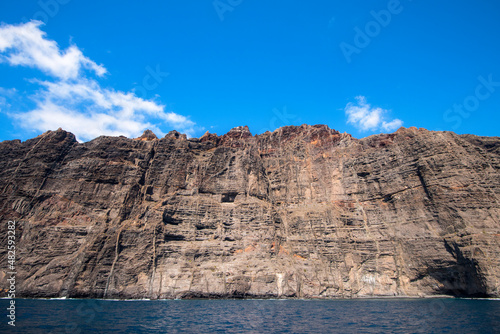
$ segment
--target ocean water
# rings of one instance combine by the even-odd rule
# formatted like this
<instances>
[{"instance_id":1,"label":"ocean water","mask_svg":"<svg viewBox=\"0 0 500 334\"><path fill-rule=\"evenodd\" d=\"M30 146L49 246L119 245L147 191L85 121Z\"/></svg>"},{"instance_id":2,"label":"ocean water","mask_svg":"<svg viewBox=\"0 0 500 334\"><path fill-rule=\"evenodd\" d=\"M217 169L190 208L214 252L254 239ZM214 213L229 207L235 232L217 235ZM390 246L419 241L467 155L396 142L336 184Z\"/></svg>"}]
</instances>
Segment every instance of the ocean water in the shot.
<instances>
[{"instance_id":1,"label":"ocean water","mask_svg":"<svg viewBox=\"0 0 500 334\"><path fill-rule=\"evenodd\" d=\"M8 300L0 300L4 315L0 327L0 333L263 333L500 333L500 300L438 299L383 299L361 300L178 300L154 301L52 300L16 299L16 327L9 326L7 315Z\"/></svg>"}]
</instances>

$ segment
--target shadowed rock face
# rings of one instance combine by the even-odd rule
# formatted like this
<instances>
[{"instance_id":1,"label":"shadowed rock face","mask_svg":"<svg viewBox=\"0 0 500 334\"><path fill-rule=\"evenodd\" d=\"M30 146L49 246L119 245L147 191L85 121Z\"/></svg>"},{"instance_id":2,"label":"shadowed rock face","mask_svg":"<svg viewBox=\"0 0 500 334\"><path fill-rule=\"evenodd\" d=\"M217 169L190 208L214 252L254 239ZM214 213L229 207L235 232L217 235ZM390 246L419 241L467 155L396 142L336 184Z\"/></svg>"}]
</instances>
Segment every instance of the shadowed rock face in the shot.
<instances>
[{"instance_id":1,"label":"shadowed rock face","mask_svg":"<svg viewBox=\"0 0 500 334\"><path fill-rule=\"evenodd\" d=\"M136 139L120 137L100 137L85 143L77 143L73 134L61 130L49 132L25 142L7 141L0 143L0 214L4 231L1 235L0 245L7 245L6 221L17 219L16 253L17 297L193 298L200 297L337 297L446 295L500 297L500 139L402 128L395 133L378 135L358 140L322 125L282 128L253 137L247 127L239 127L222 136L207 133L199 139L190 139L174 131L160 140L151 131ZM0 288L7 288L5 264L0 271ZM6 247L0 247L0 262L7 264Z\"/></svg>"}]
</instances>

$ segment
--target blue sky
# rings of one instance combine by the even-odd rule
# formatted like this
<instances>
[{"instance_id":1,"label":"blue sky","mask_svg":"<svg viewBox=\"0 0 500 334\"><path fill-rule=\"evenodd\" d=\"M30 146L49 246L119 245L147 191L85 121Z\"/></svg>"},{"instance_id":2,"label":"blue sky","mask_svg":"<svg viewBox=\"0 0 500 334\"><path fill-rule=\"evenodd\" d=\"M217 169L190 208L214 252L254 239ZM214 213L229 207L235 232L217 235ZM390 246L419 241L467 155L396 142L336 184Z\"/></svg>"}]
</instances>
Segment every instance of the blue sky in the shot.
<instances>
[{"instance_id":1,"label":"blue sky","mask_svg":"<svg viewBox=\"0 0 500 334\"><path fill-rule=\"evenodd\" d=\"M37 1L0 1L0 140L28 139L46 131L61 127L76 134L79 140L86 141L102 134L136 137L149 127L160 137L174 128L197 138L207 131L221 135L238 125L248 125L254 135L286 125L323 124L359 138L376 133L395 131L400 125L492 136L499 136L500 86L500 3L493 1L430 1L422 0L358 1L252 1L248 0L144 1L41 0Z\"/></svg>"}]
</instances>

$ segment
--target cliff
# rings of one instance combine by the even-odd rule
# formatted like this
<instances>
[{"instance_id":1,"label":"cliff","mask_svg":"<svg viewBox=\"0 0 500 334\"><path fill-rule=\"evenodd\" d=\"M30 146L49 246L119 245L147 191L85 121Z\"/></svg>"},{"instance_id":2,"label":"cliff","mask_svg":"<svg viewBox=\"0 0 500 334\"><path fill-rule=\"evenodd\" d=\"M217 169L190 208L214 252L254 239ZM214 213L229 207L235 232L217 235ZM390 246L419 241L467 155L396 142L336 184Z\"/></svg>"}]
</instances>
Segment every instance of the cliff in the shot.
<instances>
[{"instance_id":1,"label":"cliff","mask_svg":"<svg viewBox=\"0 0 500 334\"><path fill-rule=\"evenodd\" d=\"M100 137L85 143L78 143L73 134L61 130L51 131L28 141L3 141L0 145L0 216L4 230L0 235L0 288L7 289L7 221L16 219L16 297L168 298L225 297L287 297L322 298L382 296L425 296L438 295L500 297L500 138L401 128L396 133L376 135L359 140L321 125L285 127L253 137L247 127L239 127L222 136L207 133L196 140L173 131L160 140L151 131L138 138Z\"/></svg>"}]
</instances>

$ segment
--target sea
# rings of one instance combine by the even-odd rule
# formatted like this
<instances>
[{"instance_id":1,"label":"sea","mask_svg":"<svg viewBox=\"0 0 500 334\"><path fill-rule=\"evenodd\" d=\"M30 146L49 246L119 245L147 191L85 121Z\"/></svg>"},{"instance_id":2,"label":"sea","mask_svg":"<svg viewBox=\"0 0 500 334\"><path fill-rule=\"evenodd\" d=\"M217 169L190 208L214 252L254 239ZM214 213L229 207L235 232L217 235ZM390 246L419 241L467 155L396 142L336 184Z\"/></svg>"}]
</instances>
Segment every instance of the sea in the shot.
<instances>
[{"instance_id":1,"label":"sea","mask_svg":"<svg viewBox=\"0 0 500 334\"><path fill-rule=\"evenodd\" d=\"M0 333L204 333L500 333L500 300L435 298L431 299L362 299L340 300L135 300L128 301L116 300L67 299L63 300L15 299L15 326L9 325L9 299L0 300L2 312Z\"/></svg>"}]
</instances>

